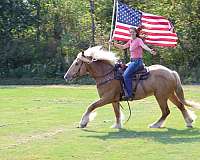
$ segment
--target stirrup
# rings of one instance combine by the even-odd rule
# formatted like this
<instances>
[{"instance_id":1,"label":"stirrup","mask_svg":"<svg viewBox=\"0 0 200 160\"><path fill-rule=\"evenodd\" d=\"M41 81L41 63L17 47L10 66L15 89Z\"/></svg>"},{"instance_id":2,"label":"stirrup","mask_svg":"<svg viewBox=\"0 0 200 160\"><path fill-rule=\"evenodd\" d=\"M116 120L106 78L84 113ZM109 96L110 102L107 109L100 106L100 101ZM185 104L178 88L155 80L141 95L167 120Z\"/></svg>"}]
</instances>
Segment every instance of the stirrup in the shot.
<instances>
[{"instance_id":1,"label":"stirrup","mask_svg":"<svg viewBox=\"0 0 200 160\"><path fill-rule=\"evenodd\" d=\"M133 97L132 96L130 97L126 96L122 96L122 100L125 101L133 101Z\"/></svg>"}]
</instances>

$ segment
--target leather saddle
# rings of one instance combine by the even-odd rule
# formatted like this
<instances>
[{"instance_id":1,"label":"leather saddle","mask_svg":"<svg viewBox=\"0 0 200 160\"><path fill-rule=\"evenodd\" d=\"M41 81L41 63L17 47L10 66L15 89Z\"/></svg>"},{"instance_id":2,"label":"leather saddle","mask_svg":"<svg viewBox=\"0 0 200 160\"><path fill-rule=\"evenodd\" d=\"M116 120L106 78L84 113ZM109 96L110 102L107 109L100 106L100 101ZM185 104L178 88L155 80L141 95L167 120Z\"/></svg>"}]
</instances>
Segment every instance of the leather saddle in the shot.
<instances>
[{"instance_id":1,"label":"leather saddle","mask_svg":"<svg viewBox=\"0 0 200 160\"><path fill-rule=\"evenodd\" d=\"M148 78L150 73L148 67L144 66L146 65L144 64L140 66L138 70L134 73L133 78L133 80L139 80L137 79L141 80L144 80ZM126 69L128 66L127 64L120 63L116 63L115 66L115 79L122 80L123 78L123 74Z\"/></svg>"},{"instance_id":2,"label":"leather saddle","mask_svg":"<svg viewBox=\"0 0 200 160\"><path fill-rule=\"evenodd\" d=\"M140 80L144 80L148 79L148 78L150 74L150 70L149 72L148 66L147 68L144 64L140 66L138 70L134 73L133 78L132 78L135 84L132 89L133 89L133 97L135 97L135 93L136 93L137 86ZM115 70L114 78L118 80L120 80L123 90L123 93L121 93L121 97L122 97L125 95L126 89L124 83L123 74L126 69L129 66L125 64L120 62L121 63L116 63L115 66L114 70ZM122 98L120 99L123 100Z\"/></svg>"}]
</instances>

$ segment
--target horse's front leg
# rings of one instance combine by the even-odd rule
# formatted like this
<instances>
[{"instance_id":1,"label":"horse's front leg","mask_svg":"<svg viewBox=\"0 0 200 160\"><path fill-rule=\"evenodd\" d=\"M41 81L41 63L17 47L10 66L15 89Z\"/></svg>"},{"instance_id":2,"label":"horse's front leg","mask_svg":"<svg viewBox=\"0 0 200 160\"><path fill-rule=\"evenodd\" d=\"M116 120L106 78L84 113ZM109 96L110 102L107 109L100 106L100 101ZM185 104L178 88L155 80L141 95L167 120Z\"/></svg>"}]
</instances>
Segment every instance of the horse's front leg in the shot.
<instances>
[{"instance_id":1,"label":"horse's front leg","mask_svg":"<svg viewBox=\"0 0 200 160\"><path fill-rule=\"evenodd\" d=\"M89 121L89 117L92 111L99 107L106 105L106 104L111 103L109 100L102 98L98 100L90 105L89 106L86 111L83 115L80 122L79 127L82 128L86 127Z\"/></svg>"},{"instance_id":2,"label":"horse's front leg","mask_svg":"<svg viewBox=\"0 0 200 160\"><path fill-rule=\"evenodd\" d=\"M116 120L115 124L114 124L110 127L115 128L119 129L123 127L122 124L122 112L120 111L120 107L119 102L114 102L112 103L116 118Z\"/></svg>"}]
</instances>

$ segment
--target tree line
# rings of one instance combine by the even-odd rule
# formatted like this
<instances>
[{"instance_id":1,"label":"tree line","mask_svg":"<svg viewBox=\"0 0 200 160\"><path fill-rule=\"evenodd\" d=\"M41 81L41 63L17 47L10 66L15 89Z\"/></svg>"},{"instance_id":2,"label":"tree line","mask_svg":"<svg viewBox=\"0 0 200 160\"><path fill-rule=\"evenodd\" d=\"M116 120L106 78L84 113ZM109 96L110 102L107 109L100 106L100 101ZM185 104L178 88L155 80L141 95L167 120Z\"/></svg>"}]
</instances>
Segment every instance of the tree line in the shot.
<instances>
[{"instance_id":1,"label":"tree line","mask_svg":"<svg viewBox=\"0 0 200 160\"><path fill-rule=\"evenodd\" d=\"M94 1L94 5L91 12L91 0L4 0L0 0L0 78L29 78L36 77L55 78L59 77L62 78L64 73L68 68L75 57L80 51L86 49L93 44L93 37L96 45L103 45L107 47L109 38L112 15L113 0L106 0ZM123 0L123 2L133 7L145 12L165 16L173 23L179 38L178 46L175 48L167 48L155 47L158 53L156 57L152 57L148 54L144 54L144 60L147 65L158 63L166 66L179 72L182 80L186 83L196 83L200 82L200 47L199 43L200 39L200 0L181 0L177 1L159 0L154 0L150 1L144 0ZM93 16L95 26L93 26L91 16ZM92 25L96 31L92 32ZM120 51L114 50L119 54Z\"/></svg>"}]
</instances>

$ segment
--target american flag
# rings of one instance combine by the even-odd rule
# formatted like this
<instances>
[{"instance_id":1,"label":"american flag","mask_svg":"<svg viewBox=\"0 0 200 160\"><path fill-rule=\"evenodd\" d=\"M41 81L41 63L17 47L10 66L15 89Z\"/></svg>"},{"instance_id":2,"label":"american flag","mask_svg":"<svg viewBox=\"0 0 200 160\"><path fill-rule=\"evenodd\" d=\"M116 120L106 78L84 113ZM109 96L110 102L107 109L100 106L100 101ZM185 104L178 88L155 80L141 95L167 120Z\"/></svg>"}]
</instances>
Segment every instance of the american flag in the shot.
<instances>
[{"instance_id":1,"label":"american flag","mask_svg":"<svg viewBox=\"0 0 200 160\"><path fill-rule=\"evenodd\" d=\"M134 26L135 27L141 27L141 29L140 34L141 34L145 35L143 41L147 44L151 44L156 46L169 47L175 47L177 44L177 34L173 32L173 25L165 17L146 13L140 11L135 9L131 8L125 4L121 3L122 2L117 2L117 8L116 17L115 28L113 32L113 39L116 40L123 41L127 41L131 39L129 31L129 28Z\"/></svg>"}]
</instances>

